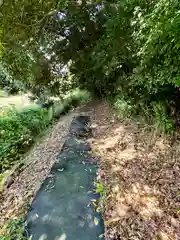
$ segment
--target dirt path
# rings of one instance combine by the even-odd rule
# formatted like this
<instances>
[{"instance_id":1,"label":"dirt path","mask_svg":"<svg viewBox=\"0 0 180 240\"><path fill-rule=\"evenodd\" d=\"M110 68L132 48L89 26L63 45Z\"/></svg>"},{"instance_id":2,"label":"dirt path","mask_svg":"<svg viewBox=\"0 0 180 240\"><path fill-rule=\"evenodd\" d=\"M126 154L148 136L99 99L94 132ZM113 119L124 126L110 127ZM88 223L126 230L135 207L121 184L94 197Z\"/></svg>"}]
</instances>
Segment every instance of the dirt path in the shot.
<instances>
[{"instance_id":1,"label":"dirt path","mask_svg":"<svg viewBox=\"0 0 180 240\"><path fill-rule=\"evenodd\" d=\"M120 121L115 119L108 105L102 103L96 107L93 122L95 130L95 134L92 140L94 150L101 158L101 168L99 172L99 179L103 184L108 193L108 195L102 204L105 209L104 214L107 235L107 239L120 240L137 240L141 239L152 240L180 240L180 145L179 141L173 144L165 138L156 136L155 132L129 121Z\"/></svg>"}]
</instances>

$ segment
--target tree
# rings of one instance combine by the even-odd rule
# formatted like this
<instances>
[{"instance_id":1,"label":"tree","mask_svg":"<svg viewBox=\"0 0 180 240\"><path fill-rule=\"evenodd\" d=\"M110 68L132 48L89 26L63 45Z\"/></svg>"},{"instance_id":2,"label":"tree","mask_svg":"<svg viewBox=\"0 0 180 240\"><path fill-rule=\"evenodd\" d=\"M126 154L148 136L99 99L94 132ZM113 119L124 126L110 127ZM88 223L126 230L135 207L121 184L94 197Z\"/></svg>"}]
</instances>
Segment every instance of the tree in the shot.
<instances>
[{"instance_id":1,"label":"tree","mask_svg":"<svg viewBox=\"0 0 180 240\"><path fill-rule=\"evenodd\" d=\"M3 61L8 63L10 71L17 77L28 83L36 82L46 84L51 81L50 74L46 69L51 69L51 67L58 64L64 66L71 60L73 65L76 61L83 57L86 53L92 49L93 42L97 40L102 35L103 21L103 15L100 10L100 5L84 1L80 2L58 1L56 2L52 0L44 1L28 1L22 0L20 1L7 1L2 5L0 22L3 28L2 40L4 45Z\"/></svg>"}]
</instances>

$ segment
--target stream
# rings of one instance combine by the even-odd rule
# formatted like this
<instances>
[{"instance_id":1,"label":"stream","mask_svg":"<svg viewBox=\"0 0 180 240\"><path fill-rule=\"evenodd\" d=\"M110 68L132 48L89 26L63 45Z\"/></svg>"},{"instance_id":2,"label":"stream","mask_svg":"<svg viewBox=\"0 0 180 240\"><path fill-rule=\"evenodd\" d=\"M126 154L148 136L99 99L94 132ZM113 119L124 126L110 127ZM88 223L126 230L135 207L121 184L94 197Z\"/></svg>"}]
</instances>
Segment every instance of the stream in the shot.
<instances>
[{"instance_id":1,"label":"stream","mask_svg":"<svg viewBox=\"0 0 180 240\"><path fill-rule=\"evenodd\" d=\"M96 177L97 167L96 158L92 156L90 145L87 142L87 138L91 136L92 134L89 124L90 120L89 116L80 116L73 119L68 135L61 151L57 158L56 162L52 168L49 177L43 182L41 187L37 193L27 215L27 229L28 235L32 237L32 240L93 240L104 239L103 235L104 231L103 221L101 215L97 213L94 209L93 203L99 198L99 195L95 193L94 185L93 183Z\"/></svg>"}]
</instances>

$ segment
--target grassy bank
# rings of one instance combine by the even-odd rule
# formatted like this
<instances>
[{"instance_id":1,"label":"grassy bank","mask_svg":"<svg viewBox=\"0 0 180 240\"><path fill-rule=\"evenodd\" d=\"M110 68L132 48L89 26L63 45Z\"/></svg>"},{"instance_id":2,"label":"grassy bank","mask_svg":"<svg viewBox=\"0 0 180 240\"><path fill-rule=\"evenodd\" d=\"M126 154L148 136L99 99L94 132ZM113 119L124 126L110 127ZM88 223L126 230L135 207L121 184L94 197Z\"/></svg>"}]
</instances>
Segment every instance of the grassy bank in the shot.
<instances>
[{"instance_id":1,"label":"grassy bank","mask_svg":"<svg viewBox=\"0 0 180 240\"><path fill-rule=\"evenodd\" d=\"M27 153L37 138L54 120L59 118L62 114L66 114L69 110L90 100L90 94L85 91L76 90L68 94L63 101L57 101L53 103L53 105L47 108L43 108L37 105L31 105L18 111L15 107L10 109L5 108L1 109L0 128L0 180L1 184L6 175L7 171L11 169L15 166L19 164L23 158L25 153Z\"/></svg>"},{"instance_id":2,"label":"grassy bank","mask_svg":"<svg viewBox=\"0 0 180 240\"><path fill-rule=\"evenodd\" d=\"M64 114L66 114L69 110L74 108L79 105L87 103L90 99L90 95L85 91L75 90L67 95L63 101L58 101L54 102L52 106L48 108L41 108L36 105L30 106L20 111L14 108L8 111L4 111L4 115L2 115L1 120L0 131L3 137L4 141L3 142L1 138L0 146L4 151L4 155L0 155L1 168L0 181L4 183L4 176L7 180L8 171L9 172L24 161L26 155L30 153L27 151L31 148L33 143L36 142L36 146L41 135L46 132L49 125L56 124L56 120L60 118ZM15 239L20 240L24 240L28 238L24 234L25 230L24 226L23 213L18 214L17 214L15 220L14 217L10 217L8 221L1 223L0 230L0 240L11 240ZM11 144L12 147L7 147Z\"/></svg>"}]
</instances>

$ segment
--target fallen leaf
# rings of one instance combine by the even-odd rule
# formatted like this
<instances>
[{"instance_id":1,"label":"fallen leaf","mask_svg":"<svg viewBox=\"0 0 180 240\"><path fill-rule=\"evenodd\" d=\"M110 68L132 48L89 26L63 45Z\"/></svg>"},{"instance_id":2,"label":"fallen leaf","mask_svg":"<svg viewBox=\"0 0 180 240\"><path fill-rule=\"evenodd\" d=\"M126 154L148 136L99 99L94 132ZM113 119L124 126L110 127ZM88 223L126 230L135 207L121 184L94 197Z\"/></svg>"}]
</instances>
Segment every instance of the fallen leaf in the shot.
<instances>
[{"instance_id":1,"label":"fallen leaf","mask_svg":"<svg viewBox=\"0 0 180 240\"><path fill-rule=\"evenodd\" d=\"M112 218L107 221L106 221L103 223L107 226L111 224L120 220L122 218L119 217L115 217L117 218Z\"/></svg>"},{"instance_id":2,"label":"fallen leaf","mask_svg":"<svg viewBox=\"0 0 180 240\"><path fill-rule=\"evenodd\" d=\"M99 223L99 219L96 217L94 217L94 223L96 227Z\"/></svg>"},{"instance_id":3,"label":"fallen leaf","mask_svg":"<svg viewBox=\"0 0 180 240\"><path fill-rule=\"evenodd\" d=\"M104 234L101 234L101 236L100 234L98 238L104 238Z\"/></svg>"}]
</instances>

